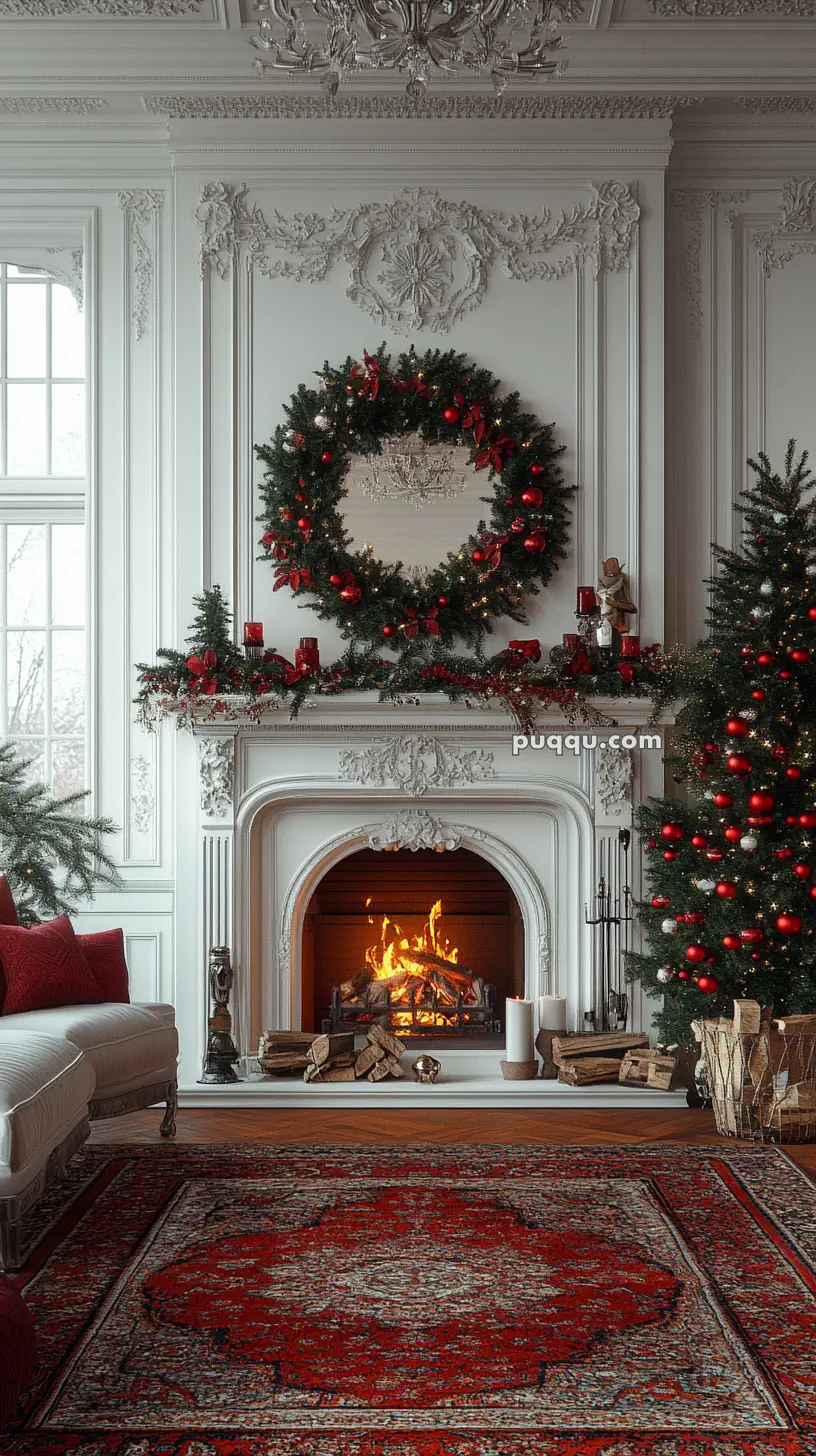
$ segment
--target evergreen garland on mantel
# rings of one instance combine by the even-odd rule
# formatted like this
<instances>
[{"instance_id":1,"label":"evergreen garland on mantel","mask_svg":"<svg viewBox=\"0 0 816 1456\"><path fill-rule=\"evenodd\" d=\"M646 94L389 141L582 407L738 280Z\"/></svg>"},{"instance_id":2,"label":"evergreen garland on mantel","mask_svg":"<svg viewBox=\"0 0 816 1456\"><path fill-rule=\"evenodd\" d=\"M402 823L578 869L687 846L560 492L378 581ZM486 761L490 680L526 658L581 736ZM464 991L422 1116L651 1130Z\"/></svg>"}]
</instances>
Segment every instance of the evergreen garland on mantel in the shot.
<instances>
[{"instance_id":1,"label":"evergreen garland on mantel","mask_svg":"<svg viewBox=\"0 0 816 1456\"><path fill-rule=\"evenodd\" d=\"M218 585L194 598L197 614L187 639L187 651L159 649L156 664L139 664L138 722L153 729L162 718L170 718L180 727L224 717L258 719L271 703L286 702L294 718L308 697L337 695L345 692L376 691L383 701L403 701L408 697L443 691L451 701L502 704L522 731L531 731L540 712L557 707L570 722L605 722L592 697L650 698L654 715L673 700L675 663L651 649L640 664L623 675L616 669L598 675L582 674L580 680L563 676L564 664L541 661L541 649L535 640L521 641L490 657L454 653L437 644L409 641L398 661L388 661L352 644L336 662L316 670L293 664L273 650L265 653L263 660L247 660L233 642L230 610Z\"/></svg>"}]
</instances>

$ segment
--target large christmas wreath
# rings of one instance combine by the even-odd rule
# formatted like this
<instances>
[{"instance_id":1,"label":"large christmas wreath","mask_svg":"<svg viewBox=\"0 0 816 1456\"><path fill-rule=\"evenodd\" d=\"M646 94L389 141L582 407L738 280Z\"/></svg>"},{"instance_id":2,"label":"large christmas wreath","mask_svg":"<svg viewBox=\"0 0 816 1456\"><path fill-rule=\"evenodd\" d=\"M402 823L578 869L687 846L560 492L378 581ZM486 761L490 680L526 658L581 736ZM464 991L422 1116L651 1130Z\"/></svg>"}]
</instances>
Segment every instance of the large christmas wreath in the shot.
<instances>
[{"instance_id":1,"label":"large christmas wreath","mask_svg":"<svg viewBox=\"0 0 816 1456\"><path fill-rule=\"evenodd\" d=\"M495 377L454 352L402 353L393 368L384 346L361 362L349 358L339 369L324 365L317 390L301 385L285 410L287 423L278 427L271 443L255 449L267 468L261 491L264 504L262 545L276 572L274 591L288 586L297 595L308 593L321 618L336 620L346 638L402 648L414 639L464 640L477 647L497 616L524 622L523 599L544 587L567 552L570 487L566 486L557 461L564 448L555 443L553 425L544 425L522 410L518 395L501 396ZM405 573L401 562L385 564L369 549L354 551L343 520L344 482L352 455L379 456L384 442L418 432L425 442L468 446L475 471L487 470L491 494L481 497L490 508L489 519L479 521L474 533L439 565L416 578Z\"/></svg>"}]
</instances>

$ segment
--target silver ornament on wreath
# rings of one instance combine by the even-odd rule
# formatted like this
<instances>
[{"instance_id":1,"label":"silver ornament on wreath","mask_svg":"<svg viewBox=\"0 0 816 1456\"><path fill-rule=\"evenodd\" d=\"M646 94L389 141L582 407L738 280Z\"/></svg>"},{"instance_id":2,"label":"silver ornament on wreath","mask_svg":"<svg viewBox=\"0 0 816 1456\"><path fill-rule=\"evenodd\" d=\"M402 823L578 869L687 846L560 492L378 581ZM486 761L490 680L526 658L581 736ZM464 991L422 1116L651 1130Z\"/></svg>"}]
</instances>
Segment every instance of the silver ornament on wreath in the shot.
<instances>
[{"instance_id":1,"label":"silver ornament on wreath","mask_svg":"<svg viewBox=\"0 0 816 1456\"><path fill-rule=\"evenodd\" d=\"M667 919L662 920L661 929L664 934L673 934L677 933L678 927L674 919Z\"/></svg>"},{"instance_id":2,"label":"silver ornament on wreath","mask_svg":"<svg viewBox=\"0 0 816 1456\"><path fill-rule=\"evenodd\" d=\"M674 977L674 969L666 964L656 972L658 981L665 984L671 981Z\"/></svg>"}]
</instances>

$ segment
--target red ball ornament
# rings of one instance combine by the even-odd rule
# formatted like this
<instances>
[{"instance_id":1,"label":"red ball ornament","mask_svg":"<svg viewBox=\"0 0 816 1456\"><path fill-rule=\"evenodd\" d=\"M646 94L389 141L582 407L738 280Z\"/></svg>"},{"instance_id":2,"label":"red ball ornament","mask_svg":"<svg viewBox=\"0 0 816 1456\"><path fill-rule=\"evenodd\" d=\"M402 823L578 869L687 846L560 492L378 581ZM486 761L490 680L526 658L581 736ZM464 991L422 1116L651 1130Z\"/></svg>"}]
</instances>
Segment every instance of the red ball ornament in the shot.
<instances>
[{"instance_id":1,"label":"red ball ornament","mask_svg":"<svg viewBox=\"0 0 816 1456\"><path fill-rule=\"evenodd\" d=\"M790 653L791 660L798 664L805 664L809 659L809 651L806 649L792 649Z\"/></svg>"},{"instance_id":2,"label":"red ball ornament","mask_svg":"<svg viewBox=\"0 0 816 1456\"><path fill-rule=\"evenodd\" d=\"M663 855L664 861L671 862L677 859L677 851L673 850L666 850Z\"/></svg>"},{"instance_id":3,"label":"red ball ornament","mask_svg":"<svg viewBox=\"0 0 816 1456\"><path fill-rule=\"evenodd\" d=\"M711 848L706 851L706 859L715 864L721 862L724 856L722 851L717 848Z\"/></svg>"},{"instance_id":4,"label":"red ball ornament","mask_svg":"<svg viewBox=\"0 0 816 1456\"><path fill-rule=\"evenodd\" d=\"M800 880L807 880L811 878L812 874L812 867L808 864L804 862L799 862L794 867L794 873Z\"/></svg>"},{"instance_id":5,"label":"red ball ornament","mask_svg":"<svg viewBox=\"0 0 816 1456\"><path fill-rule=\"evenodd\" d=\"M775 803L775 797L772 793L762 790L751 794L749 798L749 807L753 812L763 814L769 813L774 809Z\"/></svg>"},{"instance_id":6,"label":"red ball ornament","mask_svg":"<svg viewBox=\"0 0 816 1456\"><path fill-rule=\"evenodd\" d=\"M449 604L449 599L447 595L443 595L438 598L438 605L442 607L447 607Z\"/></svg>"},{"instance_id":7,"label":"red ball ornament","mask_svg":"<svg viewBox=\"0 0 816 1456\"><path fill-rule=\"evenodd\" d=\"M787 815L786 820L787 824L792 825L796 824L800 821L797 815Z\"/></svg>"},{"instance_id":8,"label":"red ball ornament","mask_svg":"<svg viewBox=\"0 0 816 1456\"><path fill-rule=\"evenodd\" d=\"M812 606L808 611L808 616L810 620L816 622L816 606Z\"/></svg>"},{"instance_id":9,"label":"red ball ornament","mask_svg":"<svg viewBox=\"0 0 816 1456\"><path fill-rule=\"evenodd\" d=\"M775 856L779 859L784 859L791 858L793 853L792 849L788 846L784 846L774 851Z\"/></svg>"},{"instance_id":10,"label":"red ball ornament","mask_svg":"<svg viewBox=\"0 0 816 1456\"><path fill-rule=\"evenodd\" d=\"M472 551L472 557L473 561L478 562L482 562L485 558L485 554L483 550L477 548Z\"/></svg>"},{"instance_id":11,"label":"red ball ornament","mask_svg":"<svg viewBox=\"0 0 816 1456\"><path fill-rule=\"evenodd\" d=\"M338 588L343 585L344 579L342 575L333 572L329 579L330 583L333 587Z\"/></svg>"},{"instance_id":12,"label":"red ball ornament","mask_svg":"<svg viewBox=\"0 0 816 1456\"><path fill-rule=\"evenodd\" d=\"M722 939L722 943L724 947L730 950L738 950L740 947L740 940L738 936L727 934Z\"/></svg>"},{"instance_id":13,"label":"red ball ornament","mask_svg":"<svg viewBox=\"0 0 816 1456\"><path fill-rule=\"evenodd\" d=\"M527 529L527 522L522 517L516 517L510 524L510 531L517 534L521 533Z\"/></svg>"},{"instance_id":14,"label":"red ball ornament","mask_svg":"<svg viewBox=\"0 0 816 1456\"><path fill-rule=\"evenodd\" d=\"M698 990L705 994L713 994L717 992L719 988L719 983L716 977L711 974L706 974L698 977L696 983Z\"/></svg>"},{"instance_id":15,"label":"red ball ornament","mask_svg":"<svg viewBox=\"0 0 816 1456\"><path fill-rule=\"evenodd\" d=\"M742 942L749 944L758 944L762 942L764 938L764 932L758 927L749 927L740 931L740 938Z\"/></svg>"},{"instance_id":16,"label":"red ball ornament","mask_svg":"<svg viewBox=\"0 0 816 1456\"><path fill-rule=\"evenodd\" d=\"M786 768L785 773L787 778L793 781L797 781L801 779L802 775L802 768L798 765L790 765Z\"/></svg>"},{"instance_id":17,"label":"red ball ornament","mask_svg":"<svg viewBox=\"0 0 816 1456\"><path fill-rule=\"evenodd\" d=\"M733 802L732 797L728 792L720 791L714 794L713 803L719 808L724 808L731 807Z\"/></svg>"},{"instance_id":18,"label":"red ball ornament","mask_svg":"<svg viewBox=\"0 0 816 1456\"><path fill-rule=\"evenodd\" d=\"M734 899L738 893L736 885L730 882L718 882L715 888L715 892L717 896L723 899Z\"/></svg>"},{"instance_id":19,"label":"red ball ornament","mask_svg":"<svg viewBox=\"0 0 816 1456\"><path fill-rule=\"evenodd\" d=\"M382 636L386 638L390 638L396 635L397 629L395 625L391 624L386 624L382 629Z\"/></svg>"},{"instance_id":20,"label":"red ball ornament","mask_svg":"<svg viewBox=\"0 0 816 1456\"><path fill-rule=\"evenodd\" d=\"M362 598L362 589L358 586L350 584L344 587L340 592L340 599L350 605L355 605L359 603Z\"/></svg>"},{"instance_id":21,"label":"red ball ornament","mask_svg":"<svg viewBox=\"0 0 816 1456\"><path fill-rule=\"evenodd\" d=\"M279 511L280 518L286 521L291 521L295 516L295 512L290 508L280 506Z\"/></svg>"},{"instance_id":22,"label":"red ball ornament","mask_svg":"<svg viewBox=\"0 0 816 1456\"><path fill-rule=\"evenodd\" d=\"M684 968L680 968L677 973L678 979L682 981L687 981L691 978L689 969Z\"/></svg>"},{"instance_id":23,"label":"red ball ornament","mask_svg":"<svg viewBox=\"0 0 816 1456\"><path fill-rule=\"evenodd\" d=\"M682 917L685 923L693 925L701 925L705 923L705 914L701 911L695 911L693 912L688 912Z\"/></svg>"},{"instance_id":24,"label":"red ball ornament","mask_svg":"<svg viewBox=\"0 0 816 1456\"><path fill-rule=\"evenodd\" d=\"M736 843L743 837L743 831L740 825L731 825L726 827L724 834L725 839L729 842Z\"/></svg>"},{"instance_id":25,"label":"red ball ornament","mask_svg":"<svg viewBox=\"0 0 816 1456\"><path fill-rule=\"evenodd\" d=\"M747 657L753 655L754 649L750 646L746 645L741 648L741 655Z\"/></svg>"},{"instance_id":26,"label":"red ball ornament","mask_svg":"<svg viewBox=\"0 0 816 1456\"><path fill-rule=\"evenodd\" d=\"M445 421L451 424L454 424L458 422L460 418L459 410L453 407L447 407L443 412L443 417Z\"/></svg>"},{"instance_id":27,"label":"red ball ornament","mask_svg":"<svg viewBox=\"0 0 816 1456\"><path fill-rule=\"evenodd\" d=\"M739 718L731 718L726 722L725 729L726 733L729 737L736 738L741 738L747 736L749 729L748 724L743 720Z\"/></svg>"},{"instance_id":28,"label":"red ball ornament","mask_svg":"<svg viewBox=\"0 0 816 1456\"><path fill-rule=\"evenodd\" d=\"M521 500L523 504L529 507L536 507L540 506L543 500L543 492L538 486L528 486L521 494Z\"/></svg>"},{"instance_id":29,"label":"red ball ornament","mask_svg":"<svg viewBox=\"0 0 816 1456\"><path fill-rule=\"evenodd\" d=\"M691 943L686 950L686 959L693 963L700 963L706 960L708 953L705 947L697 943Z\"/></svg>"},{"instance_id":30,"label":"red ball ornament","mask_svg":"<svg viewBox=\"0 0 816 1456\"><path fill-rule=\"evenodd\" d=\"M749 759L745 755L733 754L726 759L726 766L729 772L739 776L745 776L749 774L751 770L751 764Z\"/></svg>"},{"instance_id":31,"label":"red ball ornament","mask_svg":"<svg viewBox=\"0 0 816 1456\"><path fill-rule=\"evenodd\" d=\"M297 501L302 503L306 501L306 495L301 492L297 492L294 497Z\"/></svg>"},{"instance_id":32,"label":"red ball ornament","mask_svg":"<svg viewBox=\"0 0 816 1456\"><path fill-rule=\"evenodd\" d=\"M657 847L657 841L653 839L649 839L647 843L648 843L648 848L653 849Z\"/></svg>"},{"instance_id":33,"label":"red ball ornament","mask_svg":"<svg viewBox=\"0 0 816 1456\"><path fill-rule=\"evenodd\" d=\"M776 928L782 933L788 935L797 934L801 929L801 920L799 916L788 912L778 915L776 922Z\"/></svg>"},{"instance_id":34,"label":"red ball ornament","mask_svg":"<svg viewBox=\"0 0 816 1456\"><path fill-rule=\"evenodd\" d=\"M691 840L691 844L696 848L700 849L705 848L708 842L706 836L699 834L695 834Z\"/></svg>"},{"instance_id":35,"label":"red ball ornament","mask_svg":"<svg viewBox=\"0 0 816 1456\"><path fill-rule=\"evenodd\" d=\"M787 670L780 670L779 677L784 680L787 680L791 679L793 675L791 671Z\"/></svg>"},{"instance_id":36,"label":"red ball ornament","mask_svg":"<svg viewBox=\"0 0 816 1456\"><path fill-rule=\"evenodd\" d=\"M776 745L772 752L772 756L776 759L780 761L784 760L787 756L788 750L782 745Z\"/></svg>"},{"instance_id":37,"label":"red ball ornament","mask_svg":"<svg viewBox=\"0 0 816 1456\"><path fill-rule=\"evenodd\" d=\"M514 497L510 497L504 499L504 505L509 508L515 504Z\"/></svg>"},{"instance_id":38,"label":"red ball ornament","mask_svg":"<svg viewBox=\"0 0 816 1456\"><path fill-rule=\"evenodd\" d=\"M327 450L322 452L320 459L324 465L328 465L332 460L332 455L330 451Z\"/></svg>"},{"instance_id":39,"label":"red ball ornament","mask_svg":"<svg viewBox=\"0 0 816 1456\"><path fill-rule=\"evenodd\" d=\"M814 899L816 899L816 884L809 886L809 895Z\"/></svg>"},{"instance_id":40,"label":"red ball ornament","mask_svg":"<svg viewBox=\"0 0 816 1456\"><path fill-rule=\"evenodd\" d=\"M304 532L312 530L312 522L310 518L306 517L300 517L297 522L298 529Z\"/></svg>"},{"instance_id":41,"label":"red ball ornament","mask_svg":"<svg viewBox=\"0 0 816 1456\"><path fill-rule=\"evenodd\" d=\"M681 825L676 823L665 823L661 829L661 834L664 839L671 841L678 841L682 840L684 831Z\"/></svg>"},{"instance_id":42,"label":"red ball ornament","mask_svg":"<svg viewBox=\"0 0 816 1456\"><path fill-rule=\"evenodd\" d=\"M542 553L546 548L547 543L546 539L542 533L537 531L532 533L524 541L524 548L529 552L535 554Z\"/></svg>"},{"instance_id":43,"label":"red ball ornament","mask_svg":"<svg viewBox=\"0 0 816 1456\"><path fill-rule=\"evenodd\" d=\"M539 462L534 462L531 466L531 475L538 476L544 473L545 469L545 465Z\"/></svg>"},{"instance_id":44,"label":"red ball ornament","mask_svg":"<svg viewBox=\"0 0 816 1456\"><path fill-rule=\"evenodd\" d=\"M765 690L759 689L755 689L751 695L754 700L761 702L765 701L766 695Z\"/></svg>"},{"instance_id":45,"label":"red ball ornament","mask_svg":"<svg viewBox=\"0 0 816 1456\"><path fill-rule=\"evenodd\" d=\"M664 909L669 907L670 903L669 899L667 897L659 895L654 895L651 900L652 909Z\"/></svg>"},{"instance_id":46,"label":"red ball ornament","mask_svg":"<svg viewBox=\"0 0 816 1456\"><path fill-rule=\"evenodd\" d=\"M810 829L812 828L816 828L816 813L809 811L807 811L799 815L799 823L802 827Z\"/></svg>"},{"instance_id":47,"label":"red ball ornament","mask_svg":"<svg viewBox=\"0 0 816 1456\"><path fill-rule=\"evenodd\" d=\"M757 658L757 662L760 666L765 667L770 666L773 662L773 654L766 652L761 652Z\"/></svg>"}]
</instances>

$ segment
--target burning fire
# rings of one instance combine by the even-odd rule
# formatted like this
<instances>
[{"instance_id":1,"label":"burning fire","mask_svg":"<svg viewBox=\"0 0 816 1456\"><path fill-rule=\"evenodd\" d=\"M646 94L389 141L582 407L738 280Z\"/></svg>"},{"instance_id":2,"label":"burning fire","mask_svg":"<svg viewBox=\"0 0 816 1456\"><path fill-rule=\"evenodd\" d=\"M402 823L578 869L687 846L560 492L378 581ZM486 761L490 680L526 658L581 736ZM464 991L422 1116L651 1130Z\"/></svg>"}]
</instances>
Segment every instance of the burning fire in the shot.
<instances>
[{"instance_id":1,"label":"burning fire","mask_svg":"<svg viewBox=\"0 0 816 1456\"><path fill-rule=\"evenodd\" d=\"M437 931L443 912L442 902L438 899L432 907L428 919L420 933L409 938L403 932L400 926L385 914L382 919L379 942L368 947L365 953L366 963L373 971L375 979L385 980L404 972L426 981L428 963L418 961L412 955L412 951L434 956L453 965L458 964L460 950ZM373 925L376 921L369 915L369 923Z\"/></svg>"}]
</instances>

